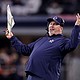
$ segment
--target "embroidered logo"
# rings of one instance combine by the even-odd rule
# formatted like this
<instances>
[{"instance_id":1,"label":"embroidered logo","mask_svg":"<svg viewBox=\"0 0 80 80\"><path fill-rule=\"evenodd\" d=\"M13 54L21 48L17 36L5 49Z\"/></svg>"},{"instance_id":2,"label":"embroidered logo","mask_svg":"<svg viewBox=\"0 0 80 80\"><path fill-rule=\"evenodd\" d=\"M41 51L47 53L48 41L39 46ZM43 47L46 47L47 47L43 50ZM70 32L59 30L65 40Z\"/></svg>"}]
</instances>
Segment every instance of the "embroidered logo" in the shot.
<instances>
[{"instance_id":1,"label":"embroidered logo","mask_svg":"<svg viewBox=\"0 0 80 80\"><path fill-rule=\"evenodd\" d=\"M54 41L53 39L48 41L51 43L55 42Z\"/></svg>"}]
</instances>

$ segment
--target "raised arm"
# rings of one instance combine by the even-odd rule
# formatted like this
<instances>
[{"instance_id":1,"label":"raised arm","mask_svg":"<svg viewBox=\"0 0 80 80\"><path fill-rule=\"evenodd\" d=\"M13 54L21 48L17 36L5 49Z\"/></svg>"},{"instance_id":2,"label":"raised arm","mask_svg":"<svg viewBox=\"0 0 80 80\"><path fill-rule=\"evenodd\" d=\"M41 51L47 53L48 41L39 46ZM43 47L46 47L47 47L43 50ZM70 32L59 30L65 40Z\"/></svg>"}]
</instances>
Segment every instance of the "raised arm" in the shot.
<instances>
[{"instance_id":1,"label":"raised arm","mask_svg":"<svg viewBox=\"0 0 80 80\"><path fill-rule=\"evenodd\" d=\"M64 55L69 52L73 50L77 47L79 40L78 38L80 30L80 15L78 14L77 13L76 18L77 18L75 24L75 26L73 28L70 39L66 39L64 40L64 44L65 45L61 46L61 52L62 50Z\"/></svg>"},{"instance_id":2,"label":"raised arm","mask_svg":"<svg viewBox=\"0 0 80 80\"><path fill-rule=\"evenodd\" d=\"M11 44L14 48L15 48L17 52L22 54L25 55L30 55L33 49L36 42L31 43L27 45L24 44L14 36L12 32L9 34L8 35L8 31L6 31L6 36L9 40L10 38Z\"/></svg>"}]
</instances>

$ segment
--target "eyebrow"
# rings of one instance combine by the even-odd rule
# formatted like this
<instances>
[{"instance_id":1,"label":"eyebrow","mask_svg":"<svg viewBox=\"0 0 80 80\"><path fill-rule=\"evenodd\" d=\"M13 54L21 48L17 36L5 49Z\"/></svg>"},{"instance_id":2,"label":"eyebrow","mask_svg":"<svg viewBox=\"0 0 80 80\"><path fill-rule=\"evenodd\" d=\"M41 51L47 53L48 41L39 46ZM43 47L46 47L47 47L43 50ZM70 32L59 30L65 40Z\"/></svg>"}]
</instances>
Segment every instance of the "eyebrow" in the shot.
<instances>
[{"instance_id":1,"label":"eyebrow","mask_svg":"<svg viewBox=\"0 0 80 80\"><path fill-rule=\"evenodd\" d=\"M51 23L49 24L54 24L58 25L58 23L54 22L55 23Z\"/></svg>"}]
</instances>

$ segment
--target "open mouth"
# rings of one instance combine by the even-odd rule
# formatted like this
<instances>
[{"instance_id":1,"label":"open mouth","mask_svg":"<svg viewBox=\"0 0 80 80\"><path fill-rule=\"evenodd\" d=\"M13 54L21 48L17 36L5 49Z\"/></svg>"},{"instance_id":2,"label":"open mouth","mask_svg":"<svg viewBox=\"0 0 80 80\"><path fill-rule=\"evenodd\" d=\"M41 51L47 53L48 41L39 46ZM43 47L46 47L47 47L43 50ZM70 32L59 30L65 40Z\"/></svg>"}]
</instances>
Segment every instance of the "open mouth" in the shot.
<instances>
[{"instance_id":1,"label":"open mouth","mask_svg":"<svg viewBox=\"0 0 80 80\"><path fill-rule=\"evenodd\" d=\"M51 31L55 29L50 29Z\"/></svg>"}]
</instances>

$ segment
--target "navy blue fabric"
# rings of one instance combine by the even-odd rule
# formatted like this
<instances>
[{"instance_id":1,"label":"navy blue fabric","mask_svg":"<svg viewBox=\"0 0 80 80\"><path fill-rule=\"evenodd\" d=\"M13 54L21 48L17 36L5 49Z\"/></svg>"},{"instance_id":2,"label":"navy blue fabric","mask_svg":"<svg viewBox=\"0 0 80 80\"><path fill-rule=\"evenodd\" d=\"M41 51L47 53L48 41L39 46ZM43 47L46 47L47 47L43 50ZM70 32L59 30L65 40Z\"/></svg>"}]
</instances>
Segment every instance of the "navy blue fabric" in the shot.
<instances>
[{"instance_id":1,"label":"navy blue fabric","mask_svg":"<svg viewBox=\"0 0 80 80\"><path fill-rule=\"evenodd\" d=\"M29 75L28 76L27 80L45 80L37 76L33 76Z\"/></svg>"},{"instance_id":2,"label":"navy blue fabric","mask_svg":"<svg viewBox=\"0 0 80 80\"><path fill-rule=\"evenodd\" d=\"M60 69L62 62L63 59L65 55L69 52L74 50L77 46L79 41L78 39L80 28L80 27L76 25L76 27L75 25L72 31L71 36L70 38L64 38L63 35L57 34L59 35L47 36L43 37L39 39L34 42L31 43L27 45L24 44L20 41L14 36L10 39L11 41L12 46L16 49L18 53L20 53L24 55L30 55L28 62L26 66L25 70L28 75L31 73L32 73L38 76L43 78L45 80L59 80L60 74Z\"/></svg>"}]
</instances>

